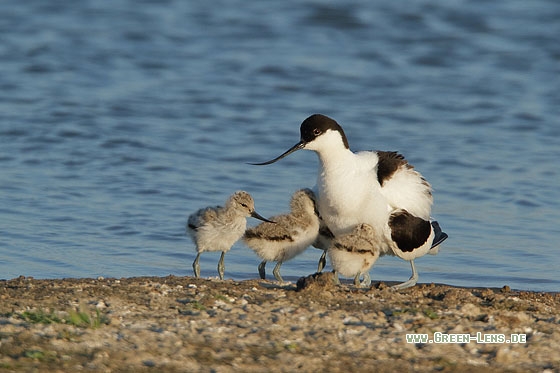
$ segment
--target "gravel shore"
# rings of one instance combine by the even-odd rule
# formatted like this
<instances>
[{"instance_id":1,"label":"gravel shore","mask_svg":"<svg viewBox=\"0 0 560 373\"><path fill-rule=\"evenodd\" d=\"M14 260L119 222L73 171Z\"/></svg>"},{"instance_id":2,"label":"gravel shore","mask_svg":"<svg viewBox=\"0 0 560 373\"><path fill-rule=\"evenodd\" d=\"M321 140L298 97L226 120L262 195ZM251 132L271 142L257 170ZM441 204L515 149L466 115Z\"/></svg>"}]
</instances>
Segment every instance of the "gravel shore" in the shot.
<instances>
[{"instance_id":1,"label":"gravel shore","mask_svg":"<svg viewBox=\"0 0 560 373\"><path fill-rule=\"evenodd\" d=\"M71 371L122 372L163 372L307 372L464 371L481 372L520 371L560 372L560 294L510 290L506 285L503 289L460 288L445 285L421 284L413 288L396 292L383 283L375 283L371 289L360 289L348 284L333 286L331 272L299 279L298 284L280 284L263 280L238 281L169 276L159 277L40 280L22 277L0 282L0 372L62 372ZM425 334L432 340L448 339L448 343L407 342L407 333ZM506 340L515 339L521 343L501 342L502 334ZM473 341L464 342L465 335L473 336ZM451 343L450 338L464 338L456 343Z\"/></svg>"}]
</instances>

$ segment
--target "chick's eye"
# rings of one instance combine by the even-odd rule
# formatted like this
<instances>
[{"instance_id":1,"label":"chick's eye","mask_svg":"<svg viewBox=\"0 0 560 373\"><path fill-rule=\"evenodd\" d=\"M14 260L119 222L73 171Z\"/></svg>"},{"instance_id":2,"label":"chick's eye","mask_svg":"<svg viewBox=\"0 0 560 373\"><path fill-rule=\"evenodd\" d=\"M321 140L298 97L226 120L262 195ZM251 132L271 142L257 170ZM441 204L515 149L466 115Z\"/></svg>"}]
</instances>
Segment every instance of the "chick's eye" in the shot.
<instances>
[{"instance_id":1,"label":"chick's eye","mask_svg":"<svg viewBox=\"0 0 560 373\"><path fill-rule=\"evenodd\" d=\"M248 205L244 203L241 203L242 207L247 208L248 208Z\"/></svg>"},{"instance_id":2,"label":"chick's eye","mask_svg":"<svg viewBox=\"0 0 560 373\"><path fill-rule=\"evenodd\" d=\"M313 133L316 137L317 136L321 134L321 130L317 128L316 127L313 131Z\"/></svg>"}]
</instances>

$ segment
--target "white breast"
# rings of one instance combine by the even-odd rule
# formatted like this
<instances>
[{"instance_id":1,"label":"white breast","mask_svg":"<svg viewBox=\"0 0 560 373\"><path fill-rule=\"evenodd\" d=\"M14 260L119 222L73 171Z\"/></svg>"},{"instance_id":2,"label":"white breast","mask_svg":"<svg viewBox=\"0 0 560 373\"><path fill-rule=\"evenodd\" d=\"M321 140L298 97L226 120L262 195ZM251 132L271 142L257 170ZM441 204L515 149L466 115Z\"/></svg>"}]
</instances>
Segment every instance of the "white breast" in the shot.
<instances>
[{"instance_id":1,"label":"white breast","mask_svg":"<svg viewBox=\"0 0 560 373\"><path fill-rule=\"evenodd\" d=\"M348 151L335 158L331 157L326 159L321 158L317 183L318 195L318 210L326 224L335 236L348 233L358 224L365 223L378 227L387 224L388 216L388 205L386 199L380 192L380 186L377 180L377 176L374 168L377 162L377 157L375 153L367 152L355 154Z\"/></svg>"}]
</instances>

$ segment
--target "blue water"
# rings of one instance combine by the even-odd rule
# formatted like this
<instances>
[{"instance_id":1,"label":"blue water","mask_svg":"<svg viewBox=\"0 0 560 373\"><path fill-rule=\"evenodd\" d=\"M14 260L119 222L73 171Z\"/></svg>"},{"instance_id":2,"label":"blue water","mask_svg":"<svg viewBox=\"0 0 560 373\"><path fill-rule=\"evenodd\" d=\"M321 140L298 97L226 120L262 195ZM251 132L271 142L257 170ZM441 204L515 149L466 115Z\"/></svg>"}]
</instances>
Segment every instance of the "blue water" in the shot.
<instances>
[{"instance_id":1,"label":"blue water","mask_svg":"<svg viewBox=\"0 0 560 373\"><path fill-rule=\"evenodd\" d=\"M276 164L262 168L245 164L275 157L299 140L299 123L309 115L318 112L334 117L345 129L353 150L400 150L433 185L435 200L433 213L450 237L438 254L416 260L421 282L438 282L463 286L504 286L520 289L559 291L560 155L560 1L411 1L404 7L399 3L366 1L186 2L177 0L48 2L30 1L0 1L0 279L22 275L40 278L191 275L195 248L183 231L187 215L200 207L223 203L229 194L241 188L254 195L258 212L266 216L286 211L292 191L315 183L317 160L313 152L298 152ZM239 242L226 257L226 277L238 279L256 278L259 259ZM372 270L373 280L402 281L410 276L409 264L397 258L381 258ZM282 267L284 278L294 280L315 271L320 251L312 249ZM215 276L219 253L207 253L201 257L202 276Z\"/></svg>"}]
</instances>

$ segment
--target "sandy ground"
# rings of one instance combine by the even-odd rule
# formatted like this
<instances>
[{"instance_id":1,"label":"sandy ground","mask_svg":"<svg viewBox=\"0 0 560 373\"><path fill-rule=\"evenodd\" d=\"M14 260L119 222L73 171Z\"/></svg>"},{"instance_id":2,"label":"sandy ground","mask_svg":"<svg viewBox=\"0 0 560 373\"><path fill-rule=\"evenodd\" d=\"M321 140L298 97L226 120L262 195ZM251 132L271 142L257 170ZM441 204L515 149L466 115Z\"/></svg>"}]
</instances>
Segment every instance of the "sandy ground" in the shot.
<instances>
[{"instance_id":1,"label":"sandy ground","mask_svg":"<svg viewBox=\"0 0 560 373\"><path fill-rule=\"evenodd\" d=\"M424 284L402 291L394 291L383 283L375 283L371 289L360 289L348 284L333 286L331 272L302 278L297 284L283 284L261 280L238 281L169 276L113 279L82 279L38 280L23 277L0 282L0 372L21 371L170 372L300 372L323 371L333 372L408 371L515 371L560 372L560 294L512 291L507 286L501 289L460 288L443 285ZM426 334L429 339L448 343L407 342L407 333Z\"/></svg>"}]
</instances>

